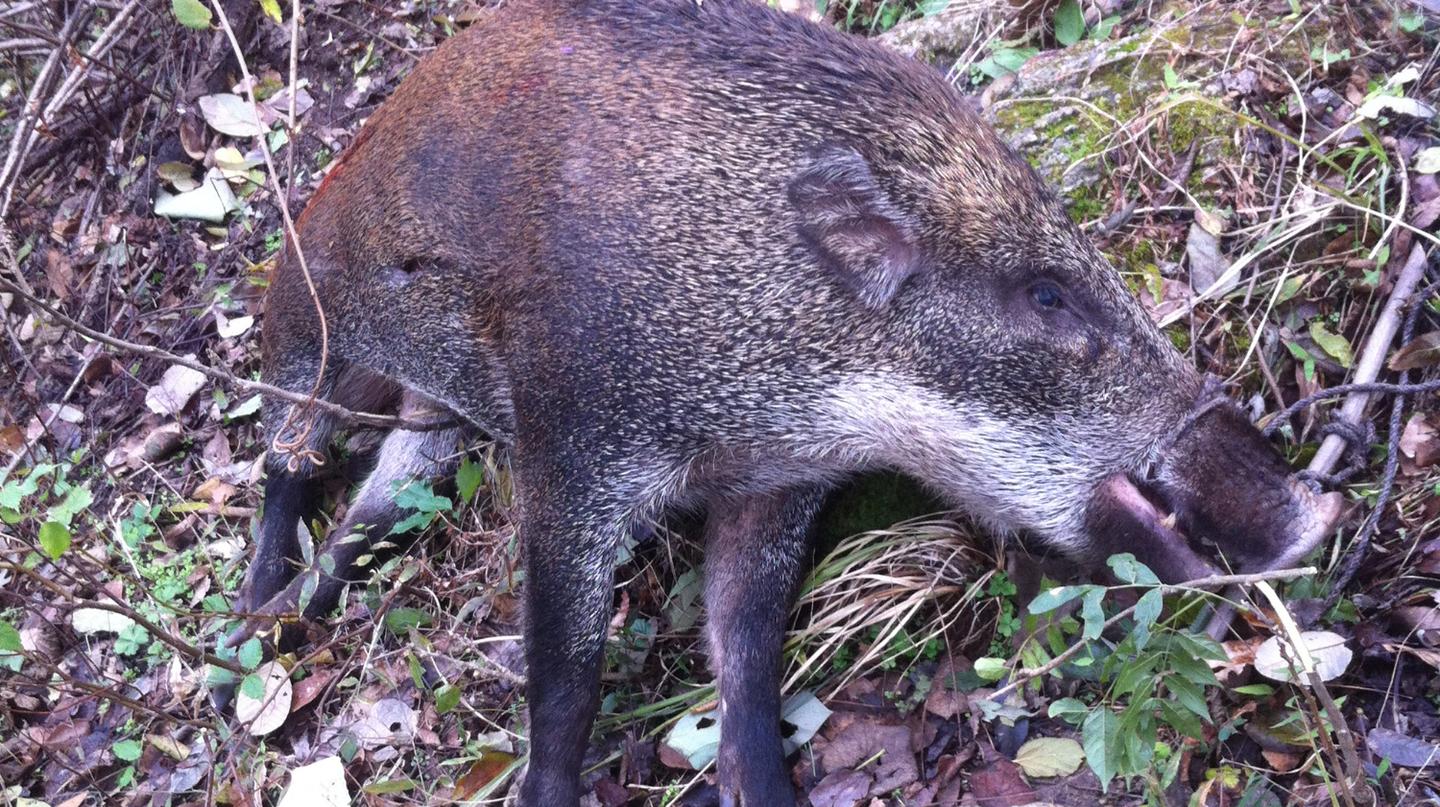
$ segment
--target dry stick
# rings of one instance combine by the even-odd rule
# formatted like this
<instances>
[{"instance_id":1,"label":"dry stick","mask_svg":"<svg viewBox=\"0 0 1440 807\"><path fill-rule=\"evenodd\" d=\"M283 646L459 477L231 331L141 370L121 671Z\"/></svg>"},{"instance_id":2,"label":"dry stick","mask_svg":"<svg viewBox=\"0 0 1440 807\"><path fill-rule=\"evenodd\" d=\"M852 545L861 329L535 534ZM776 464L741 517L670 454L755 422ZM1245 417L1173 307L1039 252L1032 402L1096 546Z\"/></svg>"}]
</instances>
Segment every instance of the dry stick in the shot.
<instances>
[{"instance_id":1,"label":"dry stick","mask_svg":"<svg viewBox=\"0 0 1440 807\"><path fill-rule=\"evenodd\" d=\"M1392 293L1378 317L1356 366L1355 383L1373 383L1383 367L1389 347L1401 325L1403 310L1416 290L1423 276L1426 264L1426 254L1421 244L1417 242L1413 245L1408 257L1397 278ZM1326 436L1307 469L1313 474L1324 475L1331 473L1342 455L1346 442L1344 437L1338 434L1331 434ZM1347 397L1335 417L1350 423L1359 423L1371 398L1370 392L1356 392Z\"/></svg>"},{"instance_id":2,"label":"dry stick","mask_svg":"<svg viewBox=\"0 0 1440 807\"><path fill-rule=\"evenodd\" d=\"M1302 669L1310 686L1300 690L1315 718L1315 731L1329 760L1342 775L1343 787L1342 792L1349 806L1355 804L1349 785L1353 782L1363 782L1363 769L1357 751L1354 737L1318 672L1314 661L1304 641L1300 628L1273 587L1266 582L1256 586L1273 607L1279 629L1274 632L1287 641L1278 642L1278 648L1293 676ZM1316 699L1322 704L1335 734L1334 739L1325 728ZM1289 652L1292 647L1302 663L1298 665ZM1373 796L1367 786L1367 804L1373 804ZM1343 762L1337 754L1336 742L1344 756Z\"/></svg>"},{"instance_id":3,"label":"dry stick","mask_svg":"<svg viewBox=\"0 0 1440 807\"><path fill-rule=\"evenodd\" d=\"M89 73L91 63L103 57L119 39L119 35L129 26L133 12L139 7L139 0L129 0L115 15L110 22L97 37L88 50L91 62L86 62L67 76L40 114L37 123L53 120L66 103L74 96ZM8 167L14 175L5 175L3 195L0 195L0 218L8 212L16 182L19 178L26 155L40 137L40 128L36 126L16 133L23 134L16 164Z\"/></svg>"},{"instance_id":4,"label":"dry stick","mask_svg":"<svg viewBox=\"0 0 1440 807\"><path fill-rule=\"evenodd\" d=\"M346 423L385 429L399 429L415 431L428 431L451 427L457 422L452 419L438 420L419 420L362 412L356 412L329 401L313 398L261 382L250 381L158 347L140 344L121 339L90 328L72 319L22 289L7 278L0 277L0 290L14 293L43 312L53 321L86 337L120 350L145 357L162 359L199 372L208 377L234 386L243 390L299 404L310 404Z\"/></svg>"},{"instance_id":5,"label":"dry stick","mask_svg":"<svg viewBox=\"0 0 1440 807\"><path fill-rule=\"evenodd\" d=\"M1349 394L1335 417L1351 424L1360 422L1373 392L1390 346L1402 322L1402 312L1410 302L1424 274L1426 266L1426 254L1422 244L1416 241L1397 277L1392 292L1368 336L1355 372L1355 383L1359 388ZM1327 475L1332 473L1343 452L1345 438L1337 434L1329 434L1306 469L1313 475ZM1240 591L1227 592L1227 601L1221 603L1205 627L1205 632L1217 641L1230 627L1237 612L1230 601L1239 601L1243 595Z\"/></svg>"},{"instance_id":6,"label":"dry stick","mask_svg":"<svg viewBox=\"0 0 1440 807\"><path fill-rule=\"evenodd\" d=\"M42 113L41 95L49 86L53 72L62 62L71 37L82 18L89 17L89 3L82 3L74 9L57 36L59 42L33 82L31 92L25 100L3 164L0 169L0 196L8 197L12 176L18 177L18 168L24 157L24 150L28 150L29 137L35 121ZM5 205L0 205L0 220L4 219Z\"/></svg>"},{"instance_id":7,"label":"dry stick","mask_svg":"<svg viewBox=\"0 0 1440 807\"><path fill-rule=\"evenodd\" d=\"M219 22L231 46L241 73L251 114L261 132L254 139L264 158L268 177L285 230L317 315L320 340L320 357L313 386L307 399L299 408L292 407L272 437L272 448L289 456L292 473L303 459L317 466L323 464L323 459L315 449L305 446L315 425L311 416L295 436L286 438L301 415L312 412L312 407L321 402L319 396L325 376L329 352L329 336L328 321L303 252L265 133L266 128L260 121L254 83L245 56L221 3L217 0L210 0ZM292 84L297 57L298 15L292 13L292 79L290 109L293 122L296 87ZM298 10L298 0L292 6L292 10Z\"/></svg>"},{"instance_id":8,"label":"dry stick","mask_svg":"<svg viewBox=\"0 0 1440 807\"><path fill-rule=\"evenodd\" d=\"M1317 571L1313 566L1294 569L1277 570L1245 574L1214 575L1178 584L1161 584L1153 587L1164 592L1177 592L1218 588L1234 585L1238 586L1272 580L1286 580L1314 575ZM992 693L987 699L997 702L1029 681L1052 672L1087 646L1089 642L1081 641L1071 646L1045 664L1034 668L1026 668L1013 673L1011 682ZM1103 623L1101 633L1133 614L1138 603L1119 612Z\"/></svg>"}]
</instances>

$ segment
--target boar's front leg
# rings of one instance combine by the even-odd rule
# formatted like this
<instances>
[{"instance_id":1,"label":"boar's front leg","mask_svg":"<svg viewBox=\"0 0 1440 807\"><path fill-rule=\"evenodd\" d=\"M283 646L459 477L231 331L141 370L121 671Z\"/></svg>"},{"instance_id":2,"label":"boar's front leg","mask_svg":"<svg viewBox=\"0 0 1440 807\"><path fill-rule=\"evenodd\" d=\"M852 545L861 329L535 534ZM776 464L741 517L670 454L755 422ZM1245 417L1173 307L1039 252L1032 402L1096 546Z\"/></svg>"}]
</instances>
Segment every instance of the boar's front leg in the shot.
<instances>
[{"instance_id":1,"label":"boar's front leg","mask_svg":"<svg viewBox=\"0 0 1440 807\"><path fill-rule=\"evenodd\" d=\"M521 807L576 807L580 797L580 772L599 699L603 646L611 613L615 552L621 538L632 526L636 500L604 480L624 479L625 474L613 468L560 467L550 461L532 462L517 449L515 482L520 506L526 580L525 600L526 612L525 643L529 721L529 767L519 792Z\"/></svg>"},{"instance_id":2,"label":"boar's front leg","mask_svg":"<svg viewBox=\"0 0 1440 807\"><path fill-rule=\"evenodd\" d=\"M823 489L801 488L774 494L712 500L706 525L705 594L712 662L719 686L722 736L717 764L722 807L765 807L795 804L794 790L785 767L780 724L780 666L785 624L809 555L811 527L824 496Z\"/></svg>"},{"instance_id":3,"label":"boar's front leg","mask_svg":"<svg viewBox=\"0 0 1440 807\"><path fill-rule=\"evenodd\" d=\"M366 570L356 566L361 556L375 551L372 544L387 540L398 541L403 537L415 537L413 532L403 536L392 535L392 529L408 514L394 502L399 486L419 482L437 482L452 476L459 464L460 448L469 431L459 427L425 431L394 430L384 438L374 468L356 494L342 522L329 535L309 569L303 569L269 599L250 610L259 615L248 620L227 638L227 646L237 647L268 622L296 613L305 621L322 617L335 608L347 584L363 577ZM423 410L407 405L401 409L402 416L417 420L421 415L444 417L443 412ZM289 532L295 534L293 519Z\"/></svg>"}]
</instances>

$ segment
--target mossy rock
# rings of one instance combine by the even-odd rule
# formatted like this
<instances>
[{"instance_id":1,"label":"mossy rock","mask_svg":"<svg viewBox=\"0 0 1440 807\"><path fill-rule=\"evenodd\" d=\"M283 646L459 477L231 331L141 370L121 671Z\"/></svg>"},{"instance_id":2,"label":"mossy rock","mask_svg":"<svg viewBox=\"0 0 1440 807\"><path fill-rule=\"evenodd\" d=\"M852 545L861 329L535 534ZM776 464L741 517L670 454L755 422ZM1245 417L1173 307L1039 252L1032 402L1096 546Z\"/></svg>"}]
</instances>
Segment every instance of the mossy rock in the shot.
<instances>
[{"instance_id":1,"label":"mossy rock","mask_svg":"<svg viewBox=\"0 0 1440 807\"><path fill-rule=\"evenodd\" d=\"M1189 190L1205 198L1204 168L1238 157L1244 120L1236 115L1230 98L1257 70L1301 74L1310 69L1309 53L1328 36L1329 21L1320 13L1310 15L1302 25L1282 19L1283 12L1262 21L1233 13L1221 5L1184 14L1178 9L1162 9L1148 28L1115 40L1084 40L1068 48L1045 51L1029 59L1017 73L997 81L988 92L987 115L1000 132L1068 199L1077 218L1094 218L1108 212L1107 189L1100 182L1105 173L1104 153L1142 125L1164 150L1178 156L1196 146L1196 160ZM1265 59L1240 58L1250 52L1265 54Z\"/></svg>"}]
</instances>

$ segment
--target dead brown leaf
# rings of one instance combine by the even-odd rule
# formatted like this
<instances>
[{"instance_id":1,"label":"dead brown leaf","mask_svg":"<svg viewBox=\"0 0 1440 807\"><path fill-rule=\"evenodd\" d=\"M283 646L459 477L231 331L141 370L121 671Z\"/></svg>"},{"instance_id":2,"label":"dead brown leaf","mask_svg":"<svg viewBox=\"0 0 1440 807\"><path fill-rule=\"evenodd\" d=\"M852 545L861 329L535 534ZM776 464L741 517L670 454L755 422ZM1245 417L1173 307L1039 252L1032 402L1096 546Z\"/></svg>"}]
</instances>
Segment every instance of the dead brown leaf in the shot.
<instances>
[{"instance_id":1,"label":"dead brown leaf","mask_svg":"<svg viewBox=\"0 0 1440 807\"><path fill-rule=\"evenodd\" d=\"M450 798L455 801L466 801L474 797L479 791L497 778L515 761L514 754L490 750L482 753L479 759L475 761L457 781Z\"/></svg>"},{"instance_id":2,"label":"dead brown leaf","mask_svg":"<svg viewBox=\"0 0 1440 807\"><path fill-rule=\"evenodd\" d=\"M1440 418L1434 419L1424 413L1414 413L1407 422L1399 441L1399 445L1406 473L1416 473L1440 462Z\"/></svg>"},{"instance_id":3,"label":"dead brown leaf","mask_svg":"<svg viewBox=\"0 0 1440 807\"><path fill-rule=\"evenodd\" d=\"M868 716L860 717L826 743L820 753L825 769L830 772L855 768L873 757L878 757L874 762L863 767L874 779L868 795L879 796L919 780L919 771L910 743L910 729L904 725L886 724Z\"/></svg>"},{"instance_id":4,"label":"dead brown leaf","mask_svg":"<svg viewBox=\"0 0 1440 807\"><path fill-rule=\"evenodd\" d=\"M868 795L874 782L874 777L861 771L847 770L832 771L813 788L809 794L809 803L815 807L853 807Z\"/></svg>"},{"instance_id":5,"label":"dead brown leaf","mask_svg":"<svg viewBox=\"0 0 1440 807\"><path fill-rule=\"evenodd\" d=\"M1024 779L1018 765L997 753L987 752L987 756L991 757L984 767L971 774L969 778L970 791L980 807L1020 807L1037 801L1037 795Z\"/></svg>"},{"instance_id":6,"label":"dead brown leaf","mask_svg":"<svg viewBox=\"0 0 1440 807\"><path fill-rule=\"evenodd\" d=\"M1398 371L1432 366L1440 363L1440 331L1432 331L1418 336L1398 349L1388 361L1389 368Z\"/></svg>"}]
</instances>

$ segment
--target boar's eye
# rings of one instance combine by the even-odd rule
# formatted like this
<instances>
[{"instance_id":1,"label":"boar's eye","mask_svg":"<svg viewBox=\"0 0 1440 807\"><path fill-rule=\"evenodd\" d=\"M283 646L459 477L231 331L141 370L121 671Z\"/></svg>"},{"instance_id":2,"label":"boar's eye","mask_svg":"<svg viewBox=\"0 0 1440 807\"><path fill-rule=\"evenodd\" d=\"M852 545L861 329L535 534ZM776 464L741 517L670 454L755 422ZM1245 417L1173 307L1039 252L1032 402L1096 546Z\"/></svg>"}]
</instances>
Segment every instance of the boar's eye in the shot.
<instances>
[{"instance_id":1,"label":"boar's eye","mask_svg":"<svg viewBox=\"0 0 1440 807\"><path fill-rule=\"evenodd\" d=\"M1052 282L1040 282L1032 286L1029 291L1032 301L1040 308L1046 310L1057 310L1063 308L1064 304L1060 289Z\"/></svg>"}]
</instances>

